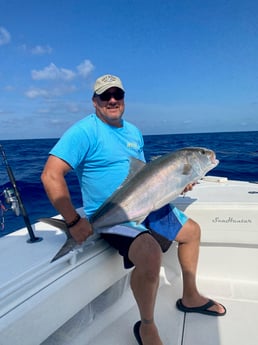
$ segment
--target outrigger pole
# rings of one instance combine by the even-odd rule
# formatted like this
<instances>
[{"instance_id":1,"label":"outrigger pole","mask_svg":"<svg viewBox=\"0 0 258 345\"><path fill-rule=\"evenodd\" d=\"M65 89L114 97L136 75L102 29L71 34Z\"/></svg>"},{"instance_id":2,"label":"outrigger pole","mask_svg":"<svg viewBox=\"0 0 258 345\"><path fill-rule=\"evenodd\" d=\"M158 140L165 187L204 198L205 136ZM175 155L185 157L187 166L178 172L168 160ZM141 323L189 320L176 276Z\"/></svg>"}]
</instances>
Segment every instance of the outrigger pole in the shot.
<instances>
[{"instance_id":1,"label":"outrigger pole","mask_svg":"<svg viewBox=\"0 0 258 345\"><path fill-rule=\"evenodd\" d=\"M43 239L40 237L36 237L31 226L29 218L23 203L18 189L16 183L16 181L11 168L7 160L6 155L2 146L0 144L0 148L3 159L4 164L6 168L7 173L9 177L9 179L13 187L16 197L18 201L21 212L30 237L31 238L26 241L29 243L33 243L41 241Z\"/></svg>"}]
</instances>

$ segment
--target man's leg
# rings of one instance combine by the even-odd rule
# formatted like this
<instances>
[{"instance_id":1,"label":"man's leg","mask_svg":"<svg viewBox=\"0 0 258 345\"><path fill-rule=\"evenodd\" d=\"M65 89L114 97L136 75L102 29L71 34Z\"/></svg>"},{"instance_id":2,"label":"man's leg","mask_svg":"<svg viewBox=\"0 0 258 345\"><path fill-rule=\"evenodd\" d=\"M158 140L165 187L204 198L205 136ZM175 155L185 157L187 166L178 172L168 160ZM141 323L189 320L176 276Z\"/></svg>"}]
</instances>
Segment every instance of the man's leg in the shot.
<instances>
[{"instance_id":1,"label":"man's leg","mask_svg":"<svg viewBox=\"0 0 258 345\"><path fill-rule=\"evenodd\" d=\"M200 236L200 229L199 225L195 222L193 220L189 219L184 225L177 235L175 240L179 243L178 252L179 261L181 266L183 278L183 292L182 303L187 307L197 307L203 305L208 302L208 298L201 295L198 291L196 284L196 274L199 254ZM216 302L214 303L216 304L207 309L210 310L215 311L219 313L224 313L224 310L223 306Z\"/></svg>"},{"instance_id":2,"label":"man's leg","mask_svg":"<svg viewBox=\"0 0 258 345\"><path fill-rule=\"evenodd\" d=\"M140 336L144 345L162 345L161 339L160 339L157 328L154 321L154 310L159 281L159 276L162 252L159 245L153 237L149 234L145 233L135 239L131 245L129 251L129 259L134 263L135 267L131 276L131 287L139 309L141 318Z\"/></svg>"}]
</instances>

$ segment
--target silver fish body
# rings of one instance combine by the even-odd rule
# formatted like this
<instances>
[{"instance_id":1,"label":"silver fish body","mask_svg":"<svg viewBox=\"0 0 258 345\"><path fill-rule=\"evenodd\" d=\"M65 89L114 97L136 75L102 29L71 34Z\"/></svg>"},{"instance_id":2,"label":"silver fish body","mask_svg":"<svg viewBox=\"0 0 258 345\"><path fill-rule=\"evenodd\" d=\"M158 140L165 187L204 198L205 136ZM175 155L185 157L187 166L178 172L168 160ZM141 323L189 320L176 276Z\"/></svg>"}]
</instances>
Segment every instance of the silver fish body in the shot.
<instances>
[{"instance_id":1,"label":"silver fish body","mask_svg":"<svg viewBox=\"0 0 258 345\"><path fill-rule=\"evenodd\" d=\"M119 189L115 191L112 195L95 213L91 218L91 222L94 229L99 229L130 221L134 221L140 223L147 217L149 213L160 208L179 196L188 184L196 182L217 165L218 161L213 151L205 148L185 148L174 152L166 154L144 165L140 161L138 171L131 171L132 178L129 176ZM136 161L133 166L137 166Z\"/></svg>"},{"instance_id":2,"label":"silver fish body","mask_svg":"<svg viewBox=\"0 0 258 345\"><path fill-rule=\"evenodd\" d=\"M96 232L101 232L101 229L132 221L140 223L153 211L158 209L170 202L182 193L187 185L196 182L207 174L207 172L216 167L219 163L214 152L206 148L192 147L188 148L184 148L174 152L166 154L146 164L141 161L132 158L130 171L126 180L100 207L93 215L90 219L91 225ZM53 261L68 253L76 244L69 232L64 221L51 218L43 218L42 221L59 228L66 232L67 240L65 244L52 260Z\"/></svg>"}]
</instances>

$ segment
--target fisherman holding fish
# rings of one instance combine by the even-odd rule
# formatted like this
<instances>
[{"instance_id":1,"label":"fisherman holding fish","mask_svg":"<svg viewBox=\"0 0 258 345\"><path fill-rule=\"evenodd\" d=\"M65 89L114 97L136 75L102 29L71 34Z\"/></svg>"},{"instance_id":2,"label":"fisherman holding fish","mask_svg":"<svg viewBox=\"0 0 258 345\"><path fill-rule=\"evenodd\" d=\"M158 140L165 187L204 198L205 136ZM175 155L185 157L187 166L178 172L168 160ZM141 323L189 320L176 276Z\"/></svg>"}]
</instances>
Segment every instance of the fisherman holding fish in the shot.
<instances>
[{"instance_id":1,"label":"fisherman holding fish","mask_svg":"<svg viewBox=\"0 0 258 345\"><path fill-rule=\"evenodd\" d=\"M216 316L222 316L227 312L224 306L201 295L196 285L196 277L200 240L200 228L198 224L176 208L168 204L156 203L161 207L154 210L148 208L148 200L142 202L141 209L146 209L143 216L133 216L134 209L129 211L133 214L123 226L104 227L107 217L108 209L114 200L119 200L119 206L110 209L111 218L118 221L125 212L123 206L123 199L131 193L135 192L137 182L133 183L133 178L137 181L135 174L141 174L144 182L139 184L143 191L149 188L144 184L148 177L148 170L144 171L143 137L139 130L133 125L123 119L123 115L125 107L124 100L125 91L121 81L117 76L105 75L96 80L92 99L95 109L95 113L88 116L76 123L65 132L51 151L41 177L46 191L52 204L64 218L66 226L73 239L79 244L83 243L96 229L102 227L101 236L120 252L124 260L124 268L134 267L131 276L131 287L139 309L140 319L134 326L134 333L138 343L146 345L163 345L154 318L154 309L158 287L162 255L169 247L173 240L178 242L178 255L183 277L183 297L176 302L177 308L184 312L193 312ZM81 187L84 209L86 217L79 217L72 203L65 176L72 168L76 173ZM181 192L185 192L192 189L193 184L189 183ZM205 151L201 152L197 151L189 154L201 154L205 156L209 154ZM162 173L160 166L153 168ZM184 174L188 174L186 164ZM119 186L125 181L125 185Z\"/></svg>"}]
</instances>

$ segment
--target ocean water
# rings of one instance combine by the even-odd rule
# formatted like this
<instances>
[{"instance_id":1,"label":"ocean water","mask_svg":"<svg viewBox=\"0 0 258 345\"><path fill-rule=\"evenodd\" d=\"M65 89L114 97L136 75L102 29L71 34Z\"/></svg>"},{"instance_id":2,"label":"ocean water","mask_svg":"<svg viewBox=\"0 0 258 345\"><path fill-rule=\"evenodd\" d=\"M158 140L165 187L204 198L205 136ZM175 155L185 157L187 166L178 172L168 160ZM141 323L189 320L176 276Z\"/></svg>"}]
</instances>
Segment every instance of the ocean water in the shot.
<instances>
[{"instance_id":1,"label":"ocean water","mask_svg":"<svg viewBox=\"0 0 258 345\"><path fill-rule=\"evenodd\" d=\"M145 154L147 162L153 157L167 153L184 147L195 146L207 147L215 151L220 163L216 168L209 172L209 175L220 176L224 176L230 179L257 182L258 180L258 131L252 132L231 132L196 134L186 134L152 135L144 136L145 146ZM0 142L4 150L9 164L14 174L21 197L31 223L35 222L41 217L48 217L56 215L56 211L51 205L46 195L40 180L41 173L48 156L48 152L58 139L32 139L30 140L5 140ZM10 210L4 213L4 229L2 229L0 224L0 237L24 226L24 221L22 216L17 216ZM75 207L81 207L81 198L79 185L75 174L72 172L67 175L67 180ZM6 206L2 192L7 187L12 187L7 174L5 166L0 155L0 201ZM3 219L0 211L0 223Z\"/></svg>"}]
</instances>

